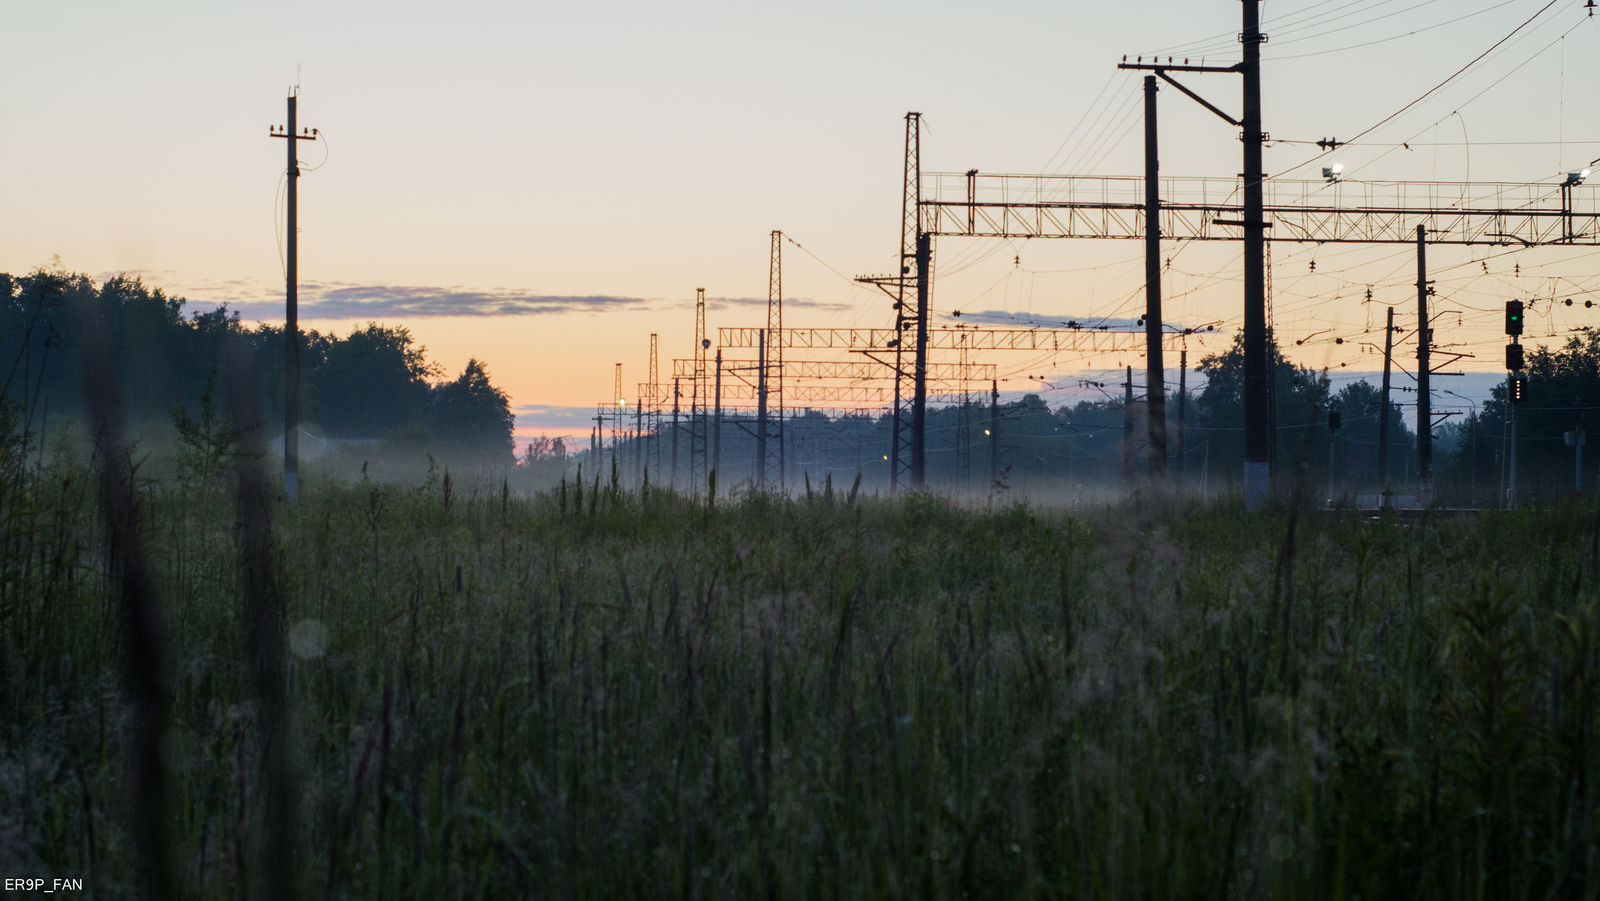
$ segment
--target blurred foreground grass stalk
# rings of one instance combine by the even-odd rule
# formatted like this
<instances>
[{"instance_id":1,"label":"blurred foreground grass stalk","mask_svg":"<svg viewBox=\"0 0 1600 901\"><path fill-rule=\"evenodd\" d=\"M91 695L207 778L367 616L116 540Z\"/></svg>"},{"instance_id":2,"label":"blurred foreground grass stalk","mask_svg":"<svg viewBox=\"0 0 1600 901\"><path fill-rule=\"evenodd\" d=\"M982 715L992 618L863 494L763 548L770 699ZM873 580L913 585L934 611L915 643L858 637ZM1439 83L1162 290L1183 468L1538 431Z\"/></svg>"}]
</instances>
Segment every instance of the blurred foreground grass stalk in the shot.
<instances>
[{"instance_id":1,"label":"blurred foreground grass stalk","mask_svg":"<svg viewBox=\"0 0 1600 901\"><path fill-rule=\"evenodd\" d=\"M231 494L135 480L166 639L168 843L182 894L198 898L760 897L1339 898L1597 897L1595 694L1600 535L1592 506L1402 522L1142 499L1079 517L1018 506L973 510L923 496L892 502L824 490L789 499L748 495L710 505L656 489L632 494L592 483L521 498L494 486L311 483L300 506L270 510L270 561L284 610L294 872L265 879L267 753L244 600L251 575ZM92 471L64 461L8 477L0 497L0 871L9 876L81 876L94 897L138 897L144 873L126 791L128 722L113 598Z\"/></svg>"}]
</instances>

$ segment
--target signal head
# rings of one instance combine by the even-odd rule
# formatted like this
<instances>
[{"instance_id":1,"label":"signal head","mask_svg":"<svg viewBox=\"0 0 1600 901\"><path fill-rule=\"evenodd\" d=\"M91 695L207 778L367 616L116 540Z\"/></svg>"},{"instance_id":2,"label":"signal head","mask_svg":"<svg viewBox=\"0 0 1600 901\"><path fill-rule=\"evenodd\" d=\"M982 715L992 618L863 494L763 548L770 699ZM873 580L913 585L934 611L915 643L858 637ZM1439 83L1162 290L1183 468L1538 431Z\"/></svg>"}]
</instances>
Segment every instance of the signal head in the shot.
<instances>
[{"instance_id":1,"label":"signal head","mask_svg":"<svg viewBox=\"0 0 1600 901\"><path fill-rule=\"evenodd\" d=\"M1520 372L1524 367L1524 348L1519 344L1513 343L1506 346L1506 367L1509 371L1516 372Z\"/></svg>"}]
</instances>

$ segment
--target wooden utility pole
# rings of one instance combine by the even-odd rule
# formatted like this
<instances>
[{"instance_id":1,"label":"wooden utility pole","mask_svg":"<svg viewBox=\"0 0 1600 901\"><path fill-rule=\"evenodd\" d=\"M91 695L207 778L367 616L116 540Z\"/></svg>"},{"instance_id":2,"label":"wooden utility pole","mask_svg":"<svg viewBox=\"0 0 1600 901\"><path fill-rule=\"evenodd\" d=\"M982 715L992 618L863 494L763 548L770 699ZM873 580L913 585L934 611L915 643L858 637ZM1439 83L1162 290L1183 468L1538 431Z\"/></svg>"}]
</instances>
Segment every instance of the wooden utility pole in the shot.
<instances>
[{"instance_id":1,"label":"wooden utility pole","mask_svg":"<svg viewBox=\"0 0 1600 901\"><path fill-rule=\"evenodd\" d=\"M286 216L284 256L286 288L285 358L284 483L285 497L290 504L298 500L298 434L300 427L300 395L299 337L297 313L298 218L297 213L297 185L300 174L297 157L298 142L316 140L317 132L313 129L297 130L296 104L298 84L287 97L287 124L282 129L270 131L272 137L286 139Z\"/></svg>"},{"instance_id":2,"label":"wooden utility pole","mask_svg":"<svg viewBox=\"0 0 1600 901\"><path fill-rule=\"evenodd\" d=\"M1161 253L1159 210L1157 103L1157 76L1148 75L1144 77L1145 127L1145 205L1146 299L1145 322L1147 353L1147 413L1148 475L1152 482L1165 481L1167 443L1164 388L1164 367L1162 342Z\"/></svg>"},{"instance_id":3,"label":"wooden utility pole","mask_svg":"<svg viewBox=\"0 0 1600 901\"><path fill-rule=\"evenodd\" d=\"M1394 309L1390 306L1387 311L1387 321L1385 331L1384 360L1381 384L1381 413L1379 427L1378 474L1380 491L1386 491L1388 487L1389 414L1390 403L1391 367L1394 326Z\"/></svg>"},{"instance_id":4,"label":"wooden utility pole","mask_svg":"<svg viewBox=\"0 0 1600 901\"><path fill-rule=\"evenodd\" d=\"M1416 227L1417 255L1417 281L1419 324L1417 339L1417 412L1418 470L1417 505L1425 507L1431 504L1433 489L1431 426L1430 361L1431 329L1428 308L1428 287L1426 261L1426 227L1420 224Z\"/></svg>"}]
</instances>

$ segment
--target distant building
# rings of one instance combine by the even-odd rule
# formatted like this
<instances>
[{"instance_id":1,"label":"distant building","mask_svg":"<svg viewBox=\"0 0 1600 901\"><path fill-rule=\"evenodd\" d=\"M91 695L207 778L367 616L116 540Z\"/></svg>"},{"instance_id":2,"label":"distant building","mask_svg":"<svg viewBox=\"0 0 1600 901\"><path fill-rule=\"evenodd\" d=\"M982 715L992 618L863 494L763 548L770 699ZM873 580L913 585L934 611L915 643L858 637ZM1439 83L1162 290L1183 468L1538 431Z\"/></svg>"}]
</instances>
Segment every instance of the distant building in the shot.
<instances>
[{"instance_id":1,"label":"distant building","mask_svg":"<svg viewBox=\"0 0 1600 901\"><path fill-rule=\"evenodd\" d=\"M329 438L313 435L302 427L298 429L298 447L299 459L305 461L313 461L351 447L376 448L380 445L378 439L345 439ZM281 458L284 453L284 435L280 434L269 441L269 448L273 454Z\"/></svg>"}]
</instances>

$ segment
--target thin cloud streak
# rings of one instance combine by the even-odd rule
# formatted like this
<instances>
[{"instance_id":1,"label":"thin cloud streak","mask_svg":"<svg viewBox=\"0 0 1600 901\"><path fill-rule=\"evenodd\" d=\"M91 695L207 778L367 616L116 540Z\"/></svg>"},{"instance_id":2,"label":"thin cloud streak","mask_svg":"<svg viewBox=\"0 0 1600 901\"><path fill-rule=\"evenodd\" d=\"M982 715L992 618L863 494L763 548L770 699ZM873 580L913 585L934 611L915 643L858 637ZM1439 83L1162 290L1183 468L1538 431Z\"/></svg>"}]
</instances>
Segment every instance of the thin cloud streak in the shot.
<instances>
[{"instance_id":1,"label":"thin cloud streak","mask_svg":"<svg viewBox=\"0 0 1600 901\"><path fill-rule=\"evenodd\" d=\"M668 311L693 308L694 298L646 298L606 295L555 295L515 289L470 289L458 287L375 285L338 282L307 282L300 285L298 307L302 319L402 319L458 317L544 316L587 313ZM189 295L192 307L223 303L250 320L282 318L282 289L252 287L236 284L217 284L172 292ZM731 297L707 297L709 310L765 307L767 298ZM846 305L803 298L785 298L785 307L832 312L847 309Z\"/></svg>"}]
</instances>

